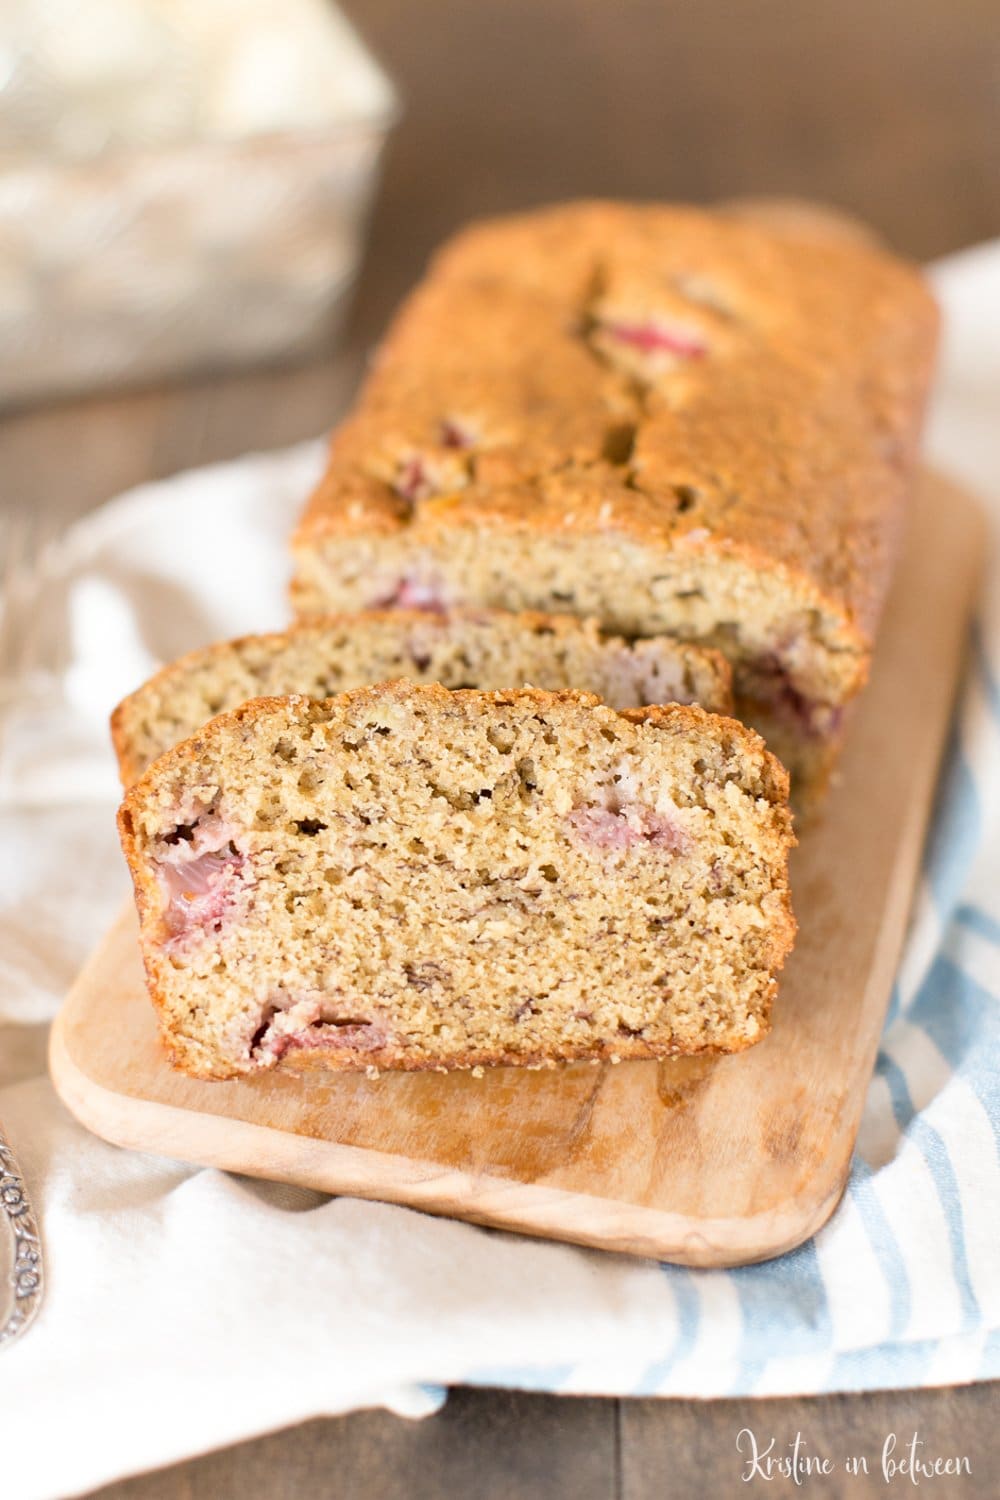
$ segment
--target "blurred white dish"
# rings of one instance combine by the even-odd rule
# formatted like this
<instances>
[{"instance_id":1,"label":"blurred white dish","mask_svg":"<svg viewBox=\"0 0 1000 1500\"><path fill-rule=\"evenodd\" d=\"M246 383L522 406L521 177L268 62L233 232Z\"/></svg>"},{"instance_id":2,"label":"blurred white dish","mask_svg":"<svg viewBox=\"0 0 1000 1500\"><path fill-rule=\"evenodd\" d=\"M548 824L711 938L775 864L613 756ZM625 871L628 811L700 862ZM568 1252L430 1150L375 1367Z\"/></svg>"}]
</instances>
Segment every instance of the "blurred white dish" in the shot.
<instances>
[{"instance_id":1,"label":"blurred white dish","mask_svg":"<svg viewBox=\"0 0 1000 1500\"><path fill-rule=\"evenodd\" d=\"M358 264L382 146L397 111L393 88L339 12L321 0L13 0L0 16L0 404L71 390L282 357L317 347L330 337Z\"/></svg>"}]
</instances>

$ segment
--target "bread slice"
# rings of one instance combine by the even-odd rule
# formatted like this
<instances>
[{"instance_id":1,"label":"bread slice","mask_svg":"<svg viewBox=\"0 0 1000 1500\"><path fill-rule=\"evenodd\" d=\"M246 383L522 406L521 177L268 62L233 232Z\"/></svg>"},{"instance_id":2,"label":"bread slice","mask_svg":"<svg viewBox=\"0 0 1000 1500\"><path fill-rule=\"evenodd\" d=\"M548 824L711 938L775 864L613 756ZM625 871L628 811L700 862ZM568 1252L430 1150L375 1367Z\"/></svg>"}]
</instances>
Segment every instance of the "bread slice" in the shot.
<instances>
[{"instance_id":1,"label":"bread slice","mask_svg":"<svg viewBox=\"0 0 1000 1500\"><path fill-rule=\"evenodd\" d=\"M256 697L300 694L322 699L347 689L403 677L453 688L514 689L528 684L545 689L576 688L594 692L614 709L668 702L696 703L713 712L731 712L731 672L722 654L662 637L633 642L602 634L595 622L563 616L497 611L458 612L448 616L411 609L330 618L280 634L250 636L197 650L162 670L119 705L112 717L112 732L124 786L129 786L156 757L200 728L208 719Z\"/></svg>"},{"instance_id":2,"label":"bread slice","mask_svg":"<svg viewBox=\"0 0 1000 1500\"><path fill-rule=\"evenodd\" d=\"M118 823L136 890L146 971L164 1040L176 1065L197 1077L226 1078L277 1066L434 1069L740 1050L765 1035L778 971L795 935L786 875L791 835L786 774L751 730L695 707L673 706L613 711L592 695L535 691L484 693L395 681L319 702L301 697L259 699L223 716L155 762L125 796Z\"/></svg>"}]
</instances>

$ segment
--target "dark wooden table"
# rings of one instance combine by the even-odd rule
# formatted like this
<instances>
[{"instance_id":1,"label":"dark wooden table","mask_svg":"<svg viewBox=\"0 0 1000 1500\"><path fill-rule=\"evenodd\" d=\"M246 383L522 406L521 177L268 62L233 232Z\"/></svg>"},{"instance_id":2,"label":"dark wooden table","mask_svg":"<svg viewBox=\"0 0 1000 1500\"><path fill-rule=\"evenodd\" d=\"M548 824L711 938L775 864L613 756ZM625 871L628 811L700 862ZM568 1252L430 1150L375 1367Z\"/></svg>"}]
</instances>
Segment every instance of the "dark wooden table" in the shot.
<instances>
[{"instance_id":1,"label":"dark wooden table","mask_svg":"<svg viewBox=\"0 0 1000 1500\"><path fill-rule=\"evenodd\" d=\"M255 448L275 447L324 430L347 397L368 345L436 240L468 216L579 194L707 199L752 191L819 196L861 213L913 256L929 257L1000 233L1000 13L996 0L594 0L349 0L346 6L400 83L407 114L393 144L346 347L310 367L194 381L164 389L35 408L0 423L0 470L5 504L46 510L67 521L131 484ZM638 1500L746 1494L735 1436L746 1425L783 1448L800 1431L808 1454L868 1456L868 1477L809 1478L803 1492L825 1497L894 1492L883 1483L878 1456L889 1431L904 1444L917 1429L929 1455L967 1455L972 1477L924 1481L925 1491L945 1497L1000 1495L999 1385L965 1389L755 1402L569 1400L498 1392L455 1391L441 1415L415 1425L375 1412L321 1421L104 1490L106 1500L268 1500L290 1497L522 1500L537 1496Z\"/></svg>"}]
</instances>

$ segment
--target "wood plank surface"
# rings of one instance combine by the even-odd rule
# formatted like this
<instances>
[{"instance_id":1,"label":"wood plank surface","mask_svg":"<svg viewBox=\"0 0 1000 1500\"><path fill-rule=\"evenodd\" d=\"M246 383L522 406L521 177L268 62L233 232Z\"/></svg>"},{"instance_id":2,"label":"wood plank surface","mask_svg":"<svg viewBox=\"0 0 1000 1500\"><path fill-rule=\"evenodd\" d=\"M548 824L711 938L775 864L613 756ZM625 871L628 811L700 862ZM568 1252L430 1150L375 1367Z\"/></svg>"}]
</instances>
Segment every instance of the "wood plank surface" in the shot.
<instances>
[{"instance_id":1,"label":"wood plank surface","mask_svg":"<svg viewBox=\"0 0 1000 1500\"><path fill-rule=\"evenodd\" d=\"M898 1476L887 1486L881 1468L881 1453L890 1433L897 1437L897 1455L916 1432L923 1457L966 1457L971 1473L924 1481L919 1491L946 1500L996 1500L995 1384L957 1389L873 1392L816 1398L748 1399L711 1401L634 1399L621 1402L496 1390L457 1389L439 1414L415 1424L376 1410L313 1422L149 1475L136 1477L99 1491L101 1500L726 1500L763 1493L841 1500L914 1493L910 1479ZM763 1449L772 1436L783 1457L799 1432L805 1455L831 1457L838 1467L830 1476L811 1475L798 1486L790 1479L745 1479L745 1462L735 1446L738 1433L749 1426ZM865 1456L869 1472L848 1473L842 1465L848 1456Z\"/></svg>"},{"instance_id":2,"label":"wood plank surface","mask_svg":"<svg viewBox=\"0 0 1000 1500\"><path fill-rule=\"evenodd\" d=\"M118 1144L329 1191L376 1198L529 1233L698 1266L735 1265L770 1257L799 1244L827 1220L843 1190L900 948L983 550L982 521L974 502L942 480L927 477L920 489L877 653L873 679L852 727L840 781L821 817L804 831L792 862L792 890L800 937L782 979L771 1036L745 1053L720 1059L574 1066L539 1072L504 1067L473 1075L335 1073L278 1069L224 1084L195 1081L169 1068L158 1041L138 959L134 914L127 913L85 969L52 1030L51 1071L59 1094L85 1124Z\"/></svg>"}]
</instances>

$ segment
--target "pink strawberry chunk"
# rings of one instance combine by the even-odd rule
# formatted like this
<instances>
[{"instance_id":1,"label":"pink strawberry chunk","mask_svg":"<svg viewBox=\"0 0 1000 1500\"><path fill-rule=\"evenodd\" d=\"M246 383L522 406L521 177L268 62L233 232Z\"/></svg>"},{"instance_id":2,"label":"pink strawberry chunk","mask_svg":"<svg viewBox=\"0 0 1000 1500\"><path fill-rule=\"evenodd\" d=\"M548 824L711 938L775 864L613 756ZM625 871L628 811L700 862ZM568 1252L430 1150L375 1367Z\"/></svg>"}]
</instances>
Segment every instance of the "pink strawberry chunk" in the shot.
<instances>
[{"instance_id":1,"label":"pink strawberry chunk","mask_svg":"<svg viewBox=\"0 0 1000 1500\"><path fill-rule=\"evenodd\" d=\"M427 468L425 459L419 454L413 454L402 461L393 486L399 495L412 504L432 496L436 491L435 485Z\"/></svg>"},{"instance_id":2,"label":"pink strawberry chunk","mask_svg":"<svg viewBox=\"0 0 1000 1500\"><path fill-rule=\"evenodd\" d=\"M443 419L440 425L440 440L443 446L460 450L466 450L472 447L475 441L475 436L468 424L455 417L448 417Z\"/></svg>"},{"instance_id":3,"label":"pink strawberry chunk","mask_svg":"<svg viewBox=\"0 0 1000 1500\"><path fill-rule=\"evenodd\" d=\"M312 1051L354 1049L371 1052L384 1047L388 1041L388 1033L379 1023L356 1017L339 1018L328 1014L329 998L321 995L304 995L297 999L292 995L281 993L264 1009L264 1020L251 1042L251 1055L261 1066L271 1066L291 1051Z\"/></svg>"},{"instance_id":4,"label":"pink strawberry chunk","mask_svg":"<svg viewBox=\"0 0 1000 1500\"><path fill-rule=\"evenodd\" d=\"M628 810L603 807L584 807L576 809L567 816L576 841L584 848L606 851L623 851L644 844L662 848L672 854L681 855L688 851L690 841L687 832L673 819L641 804L635 804Z\"/></svg>"},{"instance_id":5,"label":"pink strawberry chunk","mask_svg":"<svg viewBox=\"0 0 1000 1500\"><path fill-rule=\"evenodd\" d=\"M446 610L446 602L440 585L432 581L405 574L390 591L379 596L372 601L371 607L379 609L397 608L442 613Z\"/></svg>"},{"instance_id":6,"label":"pink strawberry chunk","mask_svg":"<svg viewBox=\"0 0 1000 1500\"><path fill-rule=\"evenodd\" d=\"M207 851L193 857L181 860L179 855L168 856L160 862L159 874L167 900L164 918L170 938L178 939L219 930L241 887L246 861L243 855L227 847L223 850Z\"/></svg>"},{"instance_id":7,"label":"pink strawberry chunk","mask_svg":"<svg viewBox=\"0 0 1000 1500\"><path fill-rule=\"evenodd\" d=\"M707 346L699 334L692 328L678 324L670 324L658 319L650 319L642 322L619 320L608 321L602 325L606 334L618 342L648 355L665 353L680 358L700 358L706 354Z\"/></svg>"},{"instance_id":8,"label":"pink strawberry chunk","mask_svg":"<svg viewBox=\"0 0 1000 1500\"><path fill-rule=\"evenodd\" d=\"M351 1049L363 1051L375 1051L387 1045L387 1036L383 1029L373 1023L365 1022L350 1023L318 1021L296 1032L282 1034L264 1043L262 1050L277 1061L291 1051L314 1051Z\"/></svg>"}]
</instances>

